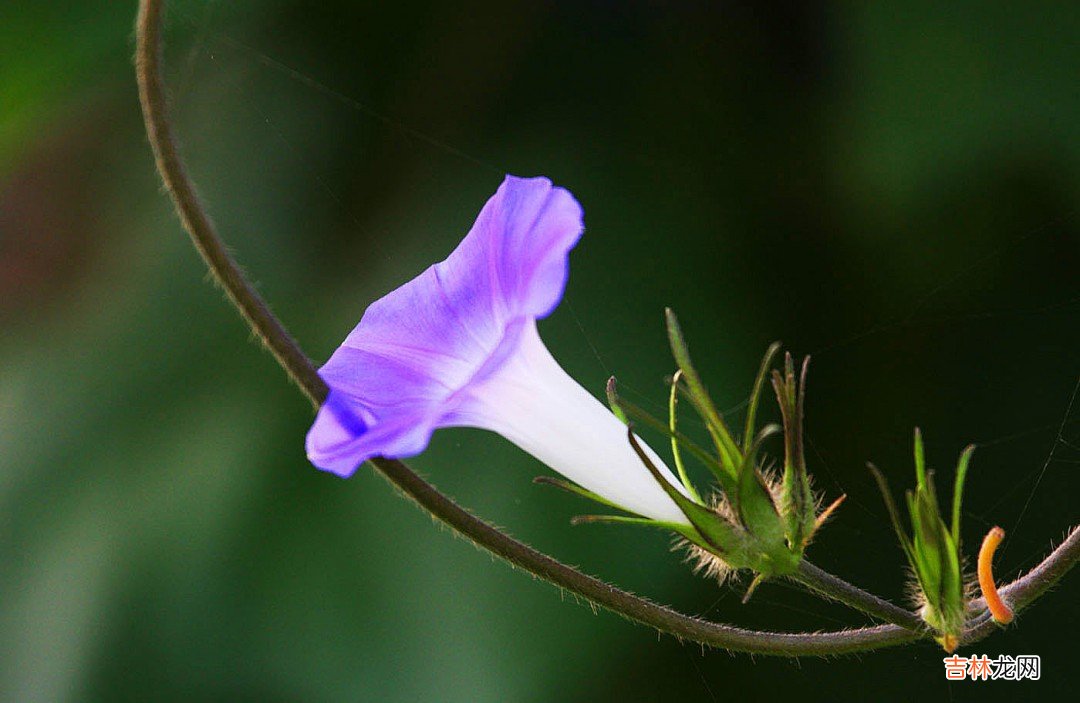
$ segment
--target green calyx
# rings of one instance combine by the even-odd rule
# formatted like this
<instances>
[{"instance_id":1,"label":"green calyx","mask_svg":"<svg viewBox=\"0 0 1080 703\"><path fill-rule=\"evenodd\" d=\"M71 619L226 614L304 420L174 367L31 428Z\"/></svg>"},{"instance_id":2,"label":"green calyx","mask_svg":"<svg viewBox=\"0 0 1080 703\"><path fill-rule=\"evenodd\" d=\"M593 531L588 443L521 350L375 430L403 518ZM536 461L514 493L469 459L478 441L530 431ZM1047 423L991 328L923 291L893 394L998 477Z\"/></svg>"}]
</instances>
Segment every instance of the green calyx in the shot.
<instances>
[{"instance_id":1,"label":"green calyx","mask_svg":"<svg viewBox=\"0 0 1080 703\"><path fill-rule=\"evenodd\" d=\"M962 561L959 527L963 486L974 447L968 445L959 458L955 478L950 526L942 518L936 493L933 472L926 469L922 433L916 428L914 435L914 459L916 474L916 489L905 494L912 529L910 536L903 529L899 513L884 475L872 464L868 465L880 488L903 551L915 576L923 604L921 616L938 634L937 639L948 652L956 648L965 624L967 601L962 573Z\"/></svg>"},{"instance_id":2,"label":"green calyx","mask_svg":"<svg viewBox=\"0 0 1080 703\"><path fill-rule=\"evenodd\" d=\"M784 374L774 370L772 374L772 383L783 418L785 446L783 475L781 485L781 501L785 507L786 535L791 544L803 549L811 539L819 524L814 497L805 463L803 436L803 421L805 410L806 379L809 363L809 356L804 359L797 383L791 354L785 354Z\"/></svg>"},{"instance_id":3,"label":"green calyx","mask_svg":"<svg viewBox=\"0 0 1080 703\"><path fill-rule=\"evenodd\" d=\"M819 517L803 454L802 426L805 396L806 363L796 381L791 355L786 356L784 374L771 369L780 344L773 344L766 353L751 391L741 440L736 438L709 395L692 361L675 314L665 311L669 341L678 368L671 381L667 423L653 417L634 404L619 397L614 378L608 381L607 394L612 411L628 426L628 440L647 469L685 515L691 526L658 523L638 516L581 516L574 524L597 522L648 525L674 530L727 569L749 569L756 572L755 587L762 579L794 573L811 538L831 509ZM634 422L662 433L670 439L675 468L682 490L671 484L643 451L633 431ZM705 449L678 430L679 399L687 401L704 423L713 447ZM766 439L783 432L786 452L780 481L768 476L759 457ZM756 424L762 392L770 376L780 407L784 427L769 423L758 431ZM710 471L717 484L713 500L705 500L690 479L685 460L691 456ZM587 494L576 487L562 486L581 495Z\"/></svg>"}]
</instances>

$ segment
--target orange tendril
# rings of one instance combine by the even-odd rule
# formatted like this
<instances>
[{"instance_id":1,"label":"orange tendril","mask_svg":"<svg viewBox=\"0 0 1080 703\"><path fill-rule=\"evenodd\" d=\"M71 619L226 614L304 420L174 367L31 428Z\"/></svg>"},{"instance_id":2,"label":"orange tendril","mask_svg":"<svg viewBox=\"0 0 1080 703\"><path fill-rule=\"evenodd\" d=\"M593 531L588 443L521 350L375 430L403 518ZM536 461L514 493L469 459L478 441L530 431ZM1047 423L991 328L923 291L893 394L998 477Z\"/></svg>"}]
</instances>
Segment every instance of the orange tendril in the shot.
<instances>
[{"instance_id":1,"label":"orange tendril","mask_svg":"<svg viewBox=\"0 0 1080 703\"><path fill-rule=\"evenodd\" d=\"M1001 625L1006 625L1013 620L1014 614L1012 610L1003 600L998 593L995 583L992 570L992 560L997 548L1005 534L1002 528L994 526L983 540L979 553L977 570L979 585L989 611L995 622Z\"/></svg>"}]
</instances>

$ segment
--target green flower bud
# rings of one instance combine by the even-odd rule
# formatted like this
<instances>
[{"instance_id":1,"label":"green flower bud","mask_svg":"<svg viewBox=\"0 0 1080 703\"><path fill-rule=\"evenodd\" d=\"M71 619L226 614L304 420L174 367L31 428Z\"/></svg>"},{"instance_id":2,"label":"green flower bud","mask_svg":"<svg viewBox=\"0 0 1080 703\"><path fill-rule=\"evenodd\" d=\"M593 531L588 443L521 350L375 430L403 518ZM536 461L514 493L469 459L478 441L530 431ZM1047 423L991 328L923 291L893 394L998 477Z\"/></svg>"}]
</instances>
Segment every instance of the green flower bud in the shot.
<instances>
[{"instance_id":1,"label":"green flower bud","mask_svg":"<svg viewBox=\"0 0 1080 703\"><path fill-rule=\"evenodd\" d=\"M916 428L914 435L914 455L916 475L916 488L905 495L912 530L910 537L902 528L900 516L884 476L874 465L869 465L882 492L892 523L916 581L916 594L920 615L937 634L937 639L946 651L951 652L957 647L964 628L969 597L962 573L959 526L963 485L974 446L967 447L961 455L958 463L954 485L951 526L947 526L940 513L932 471L926 470L922 433Z\"/></svg>"}]
</instances>

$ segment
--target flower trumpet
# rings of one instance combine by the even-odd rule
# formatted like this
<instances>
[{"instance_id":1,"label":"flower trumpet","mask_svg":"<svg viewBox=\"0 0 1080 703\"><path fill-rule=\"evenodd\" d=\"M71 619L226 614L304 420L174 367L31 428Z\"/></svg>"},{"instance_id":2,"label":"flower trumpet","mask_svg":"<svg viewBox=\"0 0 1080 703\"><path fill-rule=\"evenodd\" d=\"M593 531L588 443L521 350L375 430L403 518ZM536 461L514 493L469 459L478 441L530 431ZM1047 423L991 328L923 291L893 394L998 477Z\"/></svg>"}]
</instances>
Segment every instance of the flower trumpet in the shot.
<instances>
[{"instance_id":1,"label":"flower trumpet","mask_svg":"<svg viewBox=\"0 0 1080 703\"><path fill-rule=\"evenodd\" d=\"M623 424L561 368L541 341L535 322L551 313L561 300L568 275L568 254L583 234L583 210L571 194L545 178L507 177L483 208L469 233L449 257L369 306L357 326L318 372L331 389L306 438L307 455L315 466L347 477L371 457L405 458L424 451L435 429L454 426L477 427L497 432L597 498L642 517L679 527L691 524L674 501L645 468L627 441ZM656 454L644 446L659 475L679 492L685 490Z\"/></svg>"}]
</instances>

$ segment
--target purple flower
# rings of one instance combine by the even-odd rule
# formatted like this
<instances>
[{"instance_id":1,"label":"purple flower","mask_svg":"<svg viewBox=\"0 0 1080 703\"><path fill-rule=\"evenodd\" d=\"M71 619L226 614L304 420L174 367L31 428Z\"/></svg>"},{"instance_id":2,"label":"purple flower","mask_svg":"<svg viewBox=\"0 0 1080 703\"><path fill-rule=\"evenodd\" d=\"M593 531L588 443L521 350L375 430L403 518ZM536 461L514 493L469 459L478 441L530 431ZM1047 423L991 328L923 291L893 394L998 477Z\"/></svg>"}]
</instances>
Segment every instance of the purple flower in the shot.
<instances>
[{"instance_id":1,"label":"purple flower","mask_svg":"<svg viewBox=\"0 0 1080 703\"><path fill-rule=\"evenodd\" d=\"M549 315L561 300L568 274L568 255L583 233L582 209L572 195L545 179L508 177L485 205L469 233L449 257L369 306L357 327L318 372L331 389L307 437L307 457L319 468L349 477L363 461L376 456L399 458L414 456L425 449L435 428L467 425L495 431L574 482L633 513L663 521L690 524L643 465L627 441L625 426L603 405L566 374L550 354L538 335L536 320ZM645 449L673 485L683 489L651 449Z\"/></svg>"}]
</instances>

